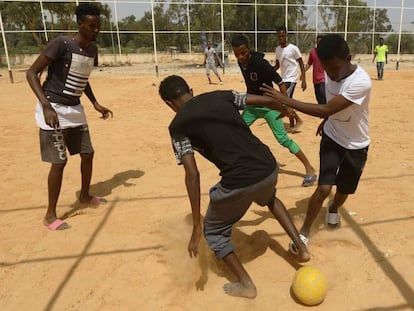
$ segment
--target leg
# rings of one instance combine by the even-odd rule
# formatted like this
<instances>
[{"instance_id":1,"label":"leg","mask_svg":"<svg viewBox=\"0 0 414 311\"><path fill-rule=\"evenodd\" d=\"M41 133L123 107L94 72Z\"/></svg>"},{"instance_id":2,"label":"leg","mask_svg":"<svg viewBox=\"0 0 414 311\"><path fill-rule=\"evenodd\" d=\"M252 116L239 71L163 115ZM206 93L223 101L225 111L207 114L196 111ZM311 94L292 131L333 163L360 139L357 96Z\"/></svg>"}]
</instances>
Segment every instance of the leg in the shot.
<instances>
[{"instance_id":1,"label":"leg","mask_svg":"<svg viewBox=\"0 0 414 311\"><path fill-rule=\"evenodd\" d=\"M214 64L212 69L214 73L220 82L222 82L222 81L220 77L216 66Z\"/></svg>"},{"instance_id":2,"label":"leg","mask_svg":"<svg viewBox=\"0 0 414 311\"><path fill-rule=\"evenodd\" d=\"M282 146L286 148L300 160L304 166L306 172L306 176L315 176L315 170L305 155L301 150L299 146L288 136L284 127L282 119L276 119L280 114L278 111L270 110L264 117L272 131L273 134L276 139Z\"/></svg>"},{"instance_id":3,"label":"leg","mask_svg":"<svg viewBox=\"0 0 414 311\"><path fill-rule=\"evenodd\" d=\"M329 203L326 212L325 221L325 225L327 229L338 229L340 225L340 217L338 211L339 207L343 205L349 195L341 193L337 188L333 201Z\"/></svg>"},{"instance_id":4,"label":"leg","mask_svg":"<svg viewBox=\"0 0 414 311\"><path fill-rule=\"evenodd\" d=\"M209 63L206 63L206 75L208 79L210 85L211 84L212 84L210 76L210 68Z\"/></svg>"},{"instance_id":5,"label":"leg","mask_svg":"<svg viewBox=\"0 0 414 311\"><path fill-rule=\"evenodd\" d=\"M256 297L256 288L247 272L243 267L240 261L234 252L234 248L231 242L231 236L233 225L242 218L252 203L252 199L248 189L244 190L239 189L231 190L223 188L221 184L219 183L210 189L210 202L204 220L204 236L209 246L215 253L217 259L223 259L224 262L237 277L237 282L225 284L223 288L227 295L251 298Z\"/></svg>"},{"instance_id":6,"label":"leg","mask_svg":"<svg viewBox=\"0 0 414 311\"><path fill-rule=\"evenodd\" d=\"M339 207L343 205L347 198L349 194L353 194L356 190L367 159L368 147L358 150L350 150L346 151L345 155L338 171L337 182L337 190L335 194L334 198L332 202L328 207L328 213L338 213Z\"/></svg>"},{"instance_id":7,"label":"leg","mask_svg":"<svg viewBox=\"0 0 414 311\"><path fill-rule=\"evenodd\" d=\"M242 117L247 126L251 126L260 116L260 115L257 110L253 107L250 107L246 106L242 113Z\"/></svg>"},{"instance_id":8,"label":"leg","mask_svg":"<svg viewBox=\"0 0 414 311\"><path fill-rule=\"evenodd\" d=\"M71 227L57 218L56 211L57 203L61 189L64 168L67 162L66 151L66 142L64 130L58 129L51 131L39 129L39 135L42 160L51 164L48 176L48 206L43 222L50 230L62 230Z\"/></svg>"},{"instance_id":9,"label":"leg","mask_svg":"<svg viewBox=\"0 0 414 311\"><path fill-rule=\"evenodd\" d=\"M325 84L323 81L322 83L318 83L314 84L314 90L315 94L318 104L326 104Z\"/></svg>"},{"instance_id":10,"label":"leg","mask_svg":"<svg viewBox=\"0 0 414 311\"><path fill-rule=\"evenodd\" d=\"M278 221L297 247L298 251L298 258L300 262L304 262L309 261L310 257L306 246L301 240L298 232L294 224L283 203L275 196L273 203L268 205L269 209L274 216Z\"/></svg>"},{"instance_id":11,"label":"leg","mask_svg":"<svg viewBox=\"0 0 414 311\"><path fill-rule=\"evenodd\" d=\"M332 185L319 185L315 191L312 195L309 201L307 210L305 220L300 232L307 237L309 236L311 227L319 212L325 199L327 198L331 191Z\"/></svg>"},{"instance_id":12,"label":"leg","mask_svg":"<svg viewBox=\"0 0 414 311\"><path fill-rule=\"evenodd\" d=\"M64 168L66 164L66 163L55 164L51 164L51 165L48 177L48 208L44 218L44 222L47 226L52 223L57 219L56 210L57 203L61 188ZM62 227L58 229L63 229Z\"/></svg>"},{"instance_id":13,"label":"leg","mask_svg":"<svg viewBox=\"0 0 414 311\"><path fill-rule=\"evenodd\" d=\"M384 66L384 62L381 62L380 65L380 79L383 80Z\"/></svg>"},{"instance_id":14,"label":"leg","mask_svg":"<svg viewBox=\"0 0 414 311\"><path fill-rule=\"evenodd\" d=\"M251 278L247 272L242 265L240 261L233 251L223 258L224 262L237 277L239 282L232 283L228 283L223 286L224 291L229 295L234 296L250 298L255 298L257 294L257 290Z\"/></svg>"},{"instance_id":15,"label":"leg","mask_svg":"<svg viewBox=\"0 0 414 311\"><path fill-rule=\"evenodd\" d=\"M340 206L341 207L343 205L348 197L348 194L345 194L341 193L337 190L334 196L334 198L332 202L329 207L329 212L333 213L337 213Z\"/></svg>"},{"instance_id":16,"label":"leg","mask_svg":"<svg viewBox=\"0 0 414 311\"><path fill-rule=\"evenodd\" d=\"M315 170L313 166L310 163L308 159L301 149L295 155L302 163L304 165L306 173L306 176L316 176L315 174ZM314 178L316 181L316 177ZM313 182L312 183L313 185Z\"/></svg>"},{"instance_id":17,"label":"leg","mask_svg":"<svg viewBox=\"0 0 414 311\"><path fill-rule=\"evenodd\" d=\"M80 154L81 158L81 174L82 184L79 199L80 202L89 202L92 198L92 197L89 193L90 184L92 175L93 161L93 159L94 153L91 153L87 154Z\"/></svg>"},{"instance_id":18,"label":"leg","mask_svg":"<svg viewBox=\"0 0 414 311\"><path fill-rule=\"evenodd\" d=\"M377 76L378 80L381 80L381 63L379 62L377 62Z\"/></svg>"}]
</instances>

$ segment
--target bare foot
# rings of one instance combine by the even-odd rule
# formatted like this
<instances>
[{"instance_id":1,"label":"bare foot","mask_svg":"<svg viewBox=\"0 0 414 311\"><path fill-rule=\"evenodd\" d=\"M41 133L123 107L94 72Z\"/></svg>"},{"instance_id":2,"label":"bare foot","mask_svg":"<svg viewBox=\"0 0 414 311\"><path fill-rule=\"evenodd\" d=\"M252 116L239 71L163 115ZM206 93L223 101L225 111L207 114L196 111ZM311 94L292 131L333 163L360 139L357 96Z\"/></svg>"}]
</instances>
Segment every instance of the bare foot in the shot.
<instances>
[{"instance_id":1,"label":"bare foot","mask_svg":"<svg viewBox=\"0 0 414 311\"><path fill-rule=\"evenodd\" d=\"M252 299L256 297L257 293L257 291L255 285L253 284L246 286L239 282L234 282L236 283L228 283L223 286L223 289L225 293L231 296L243 297Z\"/></svg>"},{"instance_id":2,"label":"bare foot","mask_svg":"<svg viewBox=\"0 0 414 311\"><path fill-rule=\"evenodd\" d=\"M307 248L308 238L302 234L300 234L300 243L296 244L292 241L290 242L289 247L289 252L296 257L297 261L300 262L306 262L310 260L310 255Z\"/></svg>"}]
</instances>

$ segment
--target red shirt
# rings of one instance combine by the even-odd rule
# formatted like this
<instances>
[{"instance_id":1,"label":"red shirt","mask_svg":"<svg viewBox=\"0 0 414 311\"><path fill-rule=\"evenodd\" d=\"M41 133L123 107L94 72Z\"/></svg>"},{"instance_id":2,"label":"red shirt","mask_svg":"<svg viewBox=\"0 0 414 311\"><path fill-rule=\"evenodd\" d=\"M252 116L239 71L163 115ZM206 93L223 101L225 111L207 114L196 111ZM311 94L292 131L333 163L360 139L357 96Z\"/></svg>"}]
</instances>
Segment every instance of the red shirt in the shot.
<instances>
[{"instance_id":1,"label":"red shirt","mask_svg":"<svg viewBox=\"0 0 414 311\"><path fill-rule=\"evenodd\" d=\"M318 57L316 48L312 48L309 54L308 65L313 65L313 83L321 83L325 82L325 73L323 68Z\"/></svg>"}]
</instances>

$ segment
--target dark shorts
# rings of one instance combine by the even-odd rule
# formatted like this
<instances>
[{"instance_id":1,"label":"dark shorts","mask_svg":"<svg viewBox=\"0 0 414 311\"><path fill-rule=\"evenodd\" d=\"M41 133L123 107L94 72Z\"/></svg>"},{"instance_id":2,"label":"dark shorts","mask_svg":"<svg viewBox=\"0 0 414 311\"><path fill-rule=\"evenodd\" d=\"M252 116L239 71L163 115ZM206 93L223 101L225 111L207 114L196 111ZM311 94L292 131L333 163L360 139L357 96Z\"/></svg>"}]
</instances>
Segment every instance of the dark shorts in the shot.
<instances>
[{"instance_id":1,"label":"dark shorts","mask_svg":"<svg viewBox=\"0 0 414 311\"><path fill-rule=\"evenodd\" d=\"M242 218L252 203L254 202L261 206L273 205L276 192L277 175L278 167L271 175L254 185L242 188L229 190L225 188L219 183L214 186L210 189L210 202L204 220L204 233L206 240L218 259L223 258L234 250L231 240L231 233L233 225Z\"/></svg>"},{"instance_id":2,"label":"dark shorts","mask_svg":"<svg viewBox=\"0 0 414 311\"><path fill-rule=\"evenodd\" d=\"M295 82L284 82L284 83L286 87L288 96L291 98L293 97L294 92L296 84Z\"/></svg>"},{"instance_id":3,"label":"dark shorts","mask_svg":"<svg viewBox=\"0 0 414 311\"><path fill-rule=\"evenodd\" d=\"M356 150L351 150L344 148L324 134L323 133L320 148L320 169L318 185L336 185L339 192L345 194L353 194L356 190L367 159L368 147Z\"/></svg>"},{"instance_id":4,"label":"dark shorts","mask_svg":"<svg viewBox=\"0 0 414 311\"><path fill-rule=\"evenodd\" d=\"M314 86L315 97L316 97L318 104L326 104L325 86L325 83L315 83Z\"/></svg>"},{"instance_id":5,"label":"dark shorts","mask_svg":"<svg viewBox=\"0 0 414 311\"><path fill-rule=\"evenodd\" d=\"M89 154L94 152L91 142L88 126L86 125L73 128L50 130L46 130L40 129L39 133L41 153L41 157L43 161L56 164L65 163L67 160L66 149L69 151L70 155L79 154Z\"/></svg>"}]
</instances>

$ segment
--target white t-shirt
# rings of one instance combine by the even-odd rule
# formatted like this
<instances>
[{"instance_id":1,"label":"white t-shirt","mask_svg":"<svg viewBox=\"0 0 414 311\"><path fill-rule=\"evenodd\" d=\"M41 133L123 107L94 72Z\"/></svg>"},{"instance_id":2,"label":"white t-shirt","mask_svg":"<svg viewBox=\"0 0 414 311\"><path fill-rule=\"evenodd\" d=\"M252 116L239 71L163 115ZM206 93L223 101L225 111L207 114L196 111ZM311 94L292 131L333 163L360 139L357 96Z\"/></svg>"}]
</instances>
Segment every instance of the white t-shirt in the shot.
<instances>
[{"instance_id":1,"label":"white t-shirt","mask_svg":"<svg viewBox=\"0 0 414 311\"><path fill-rule=\"evenodd\" d=\"M211 49L206 48L205 51L206 56L207 54L206 63L214 63L215 65L215 56L214 56L216 53L215 49L212 47L209 48Z\"/></svg>"},{"instance_id":2,"label":"white t-shirt","mask_svg":"<svg viewBox=\"0 0 414 311\"><path fill-rule=\"evenodd\" d=\"M355 150L365 148L370 144L369 127L369 105L371 90L371 80L368 74L359 66L352 74L339 82L333 82L325 73L325 85L327 102L337 95L341 95L354 104L330 116L324 125L324 131L327 136L346 149Z\"/></svg>"},{"instance_id":3,"label":"white t-shirt","mask_svg":"<svg viewBox=\"0 0 414 311\"><path fill-rule=\"evenodd\" d=\"M50 103L52 107L56 112L58 116L59 124L59 129L71 128L87 124L86 116L83 105L79 104L74 106L70 106L54 103ZM36 123L41 129L48 130L54 130L45 123L42 105L38 101L36 106L35 115Z\"/></svg>"},{"instance_id":4,"label":"white t-shirt","mask_svg":"<svg viewBox=\"0 0 414 311\"><path fill-rule=\"evenodd\" d=\"M281 73L281 76L284 82L292 82L296 83L298 76L298 66L297 59L301 58L302 56L298 47L294 45L289 43L286 47L282 48L280 45L276 47L275 53L276 55L276 59L279 61Z\"/></svg>"}]
</instances>

